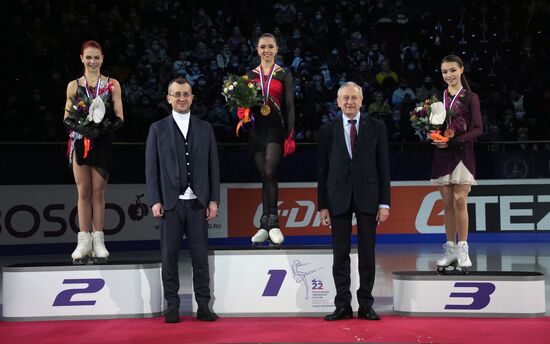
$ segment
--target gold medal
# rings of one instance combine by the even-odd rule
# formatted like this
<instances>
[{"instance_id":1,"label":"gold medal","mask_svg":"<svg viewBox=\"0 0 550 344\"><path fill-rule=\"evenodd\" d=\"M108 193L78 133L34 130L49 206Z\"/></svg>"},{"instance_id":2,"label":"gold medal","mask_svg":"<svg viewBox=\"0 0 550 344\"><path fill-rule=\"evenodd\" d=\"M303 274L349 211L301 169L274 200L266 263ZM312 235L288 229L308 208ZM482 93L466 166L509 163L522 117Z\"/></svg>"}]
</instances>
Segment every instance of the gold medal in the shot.
<instances>
[{"instance_id":1,"label":"gold medal","mask_svg":"<svg viewBox=\"0 0 550 344\"><path fill-rule=\"evenodd\" d=\"M270 114L271 110L270 106L268 104L264 104L263 106L262 104L261 110L262 111L260 111L263 116L268 116Z\"/></svg>"}]
</instances>

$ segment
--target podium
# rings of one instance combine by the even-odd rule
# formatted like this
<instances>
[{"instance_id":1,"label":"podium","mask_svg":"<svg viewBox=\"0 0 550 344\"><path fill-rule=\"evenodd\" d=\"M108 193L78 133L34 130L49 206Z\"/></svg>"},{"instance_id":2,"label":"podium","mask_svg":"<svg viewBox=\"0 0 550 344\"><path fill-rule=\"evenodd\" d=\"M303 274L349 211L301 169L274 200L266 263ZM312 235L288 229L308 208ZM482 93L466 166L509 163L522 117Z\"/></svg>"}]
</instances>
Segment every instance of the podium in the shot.
<instances>
[{"instance_id":1,"label":"podium","mask_svg":"<svg viewBox=\"0 0 550 344\"><path fill-rule=\"evenodd\" d=\"M467 275L461 274L440 274L430 271L393 272L393 307L396 312L403 315L416 316L490 317L541 317L545 315L545 283L543 274L536 272L471 272Z\"/></svg>"},{"instance_id":2,"label":"podium","mask_svg":"<svg viewBox=\"0 0 550 344\"><path fill-rule=\"evenodd\" d=\"M306 316L315 316L326 315L334 310L334 299L336 292L332 275L333 258L331 249L283 249L279 250L267 249L247 250L216 250L209 253L211 289L213 295L212 308L219 315L225 317L245 316L249 317ZM358 288L357 251L353 248L350 255L351 263L351 291ZM196 314L197 304L193 297L192 311ZM354 297L352 306L358 308L357 302Z\"/></svg>"},{"instance_id":3,"label":"podium","mask_svg":"<svg viewBox=\"0 0 550 344\"><path fill-rule=\"evenodd\" d=\"M103 265L70 265L66 263L50 264L20 264L3 267L3 321L25 321L48 320L134 318L161 316L163 309L163 300L161 278L161 262L111 262Z\"/></svg>"}]
</instances>

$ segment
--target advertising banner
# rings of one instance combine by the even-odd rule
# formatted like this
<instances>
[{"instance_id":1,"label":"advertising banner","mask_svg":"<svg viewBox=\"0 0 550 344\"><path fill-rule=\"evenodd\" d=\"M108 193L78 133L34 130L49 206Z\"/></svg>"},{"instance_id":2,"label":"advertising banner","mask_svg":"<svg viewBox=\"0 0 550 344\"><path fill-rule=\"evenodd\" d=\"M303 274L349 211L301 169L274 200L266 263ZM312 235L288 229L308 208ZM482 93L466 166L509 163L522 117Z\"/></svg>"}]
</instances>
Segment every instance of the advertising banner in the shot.
<instances>
[{"instance_id":1,"label":"advertising banner","mask_svg":"<svg viewBox=\"0 0 550 344\"><path fill-rule=\"evenodd\" d=\"M20 185L16 186L0 186L0 245L67 243L74 243L78 227L76 189L74 185ZM479 185L474 186L468 198L470 232L522 232L550 232L550 179L533 179L529 180L502 180L480 181ZM427 182L393 182L391 189L391 206L389 220L379 226L377 230L378 234L429 234L444 233L443 203L439 191ZM152 216L143 184L114 184L108 186L106 193L106 211L104 229L108 241L158 240L161 221ZM257 230L262 213L261 184L221 184L221 203L217 217L209 223L209 238L250 238ZM321 225L317 205L317 183L280 183L279 188L279 220L285 236L330 236L330 228Z\"/></svg>"}]
</instances>

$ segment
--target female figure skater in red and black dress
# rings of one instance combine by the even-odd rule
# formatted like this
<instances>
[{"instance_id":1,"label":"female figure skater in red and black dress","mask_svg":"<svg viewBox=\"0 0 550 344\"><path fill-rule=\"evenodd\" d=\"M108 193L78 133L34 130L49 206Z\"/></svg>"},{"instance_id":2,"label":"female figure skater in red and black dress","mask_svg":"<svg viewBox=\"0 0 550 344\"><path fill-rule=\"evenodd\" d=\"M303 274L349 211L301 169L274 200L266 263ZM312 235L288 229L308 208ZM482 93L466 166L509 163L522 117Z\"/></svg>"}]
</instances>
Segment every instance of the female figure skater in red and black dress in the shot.
<instances>
[{"instance_id":1,"label":"female figure skater in red and black dress","mask_svg":"<svg viewBox=\"0 0 550 344\"><path fill-rule=\"evenodd\" d=\"M249 151L262 178L262 193L263 211L260 221L260 228L251 240L254 247L269 239L273 245L278 246L283 243L284 237L281 231L278 218L278 183L276 174L278 165L283 155L285 138L291 142L292 138L295 116L293 92L293 77L289 70L276 64L275 60L277 56L278 48L276 39L272 34L266 33L260 36L257 47L257 52L260 58L260 65L247 73L250 80L254 80L260 83L264 100L263 106L253 109L255 121L253 128L248 131Z\"/></svg>"}]
</instances>

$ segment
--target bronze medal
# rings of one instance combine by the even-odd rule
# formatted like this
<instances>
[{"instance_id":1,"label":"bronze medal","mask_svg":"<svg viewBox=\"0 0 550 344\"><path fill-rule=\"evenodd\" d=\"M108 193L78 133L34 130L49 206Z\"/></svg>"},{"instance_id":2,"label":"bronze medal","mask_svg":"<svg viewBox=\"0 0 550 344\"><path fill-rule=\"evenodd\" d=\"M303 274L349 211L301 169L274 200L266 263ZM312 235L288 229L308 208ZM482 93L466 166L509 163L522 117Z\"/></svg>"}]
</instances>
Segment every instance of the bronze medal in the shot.
<instances>
[{"instance_id":1,"label":"bronze medal","mask_svg":"<svg viewBox=\"0 0 550 344\"><path fill-rule=\"evenodd\" d=\"M261 110L262 111L260 111L263 116L268 116L270 114L271 110L270 106L268 104L264 104L263 106L262 104Z\"/></svg>"}]
</instances>

